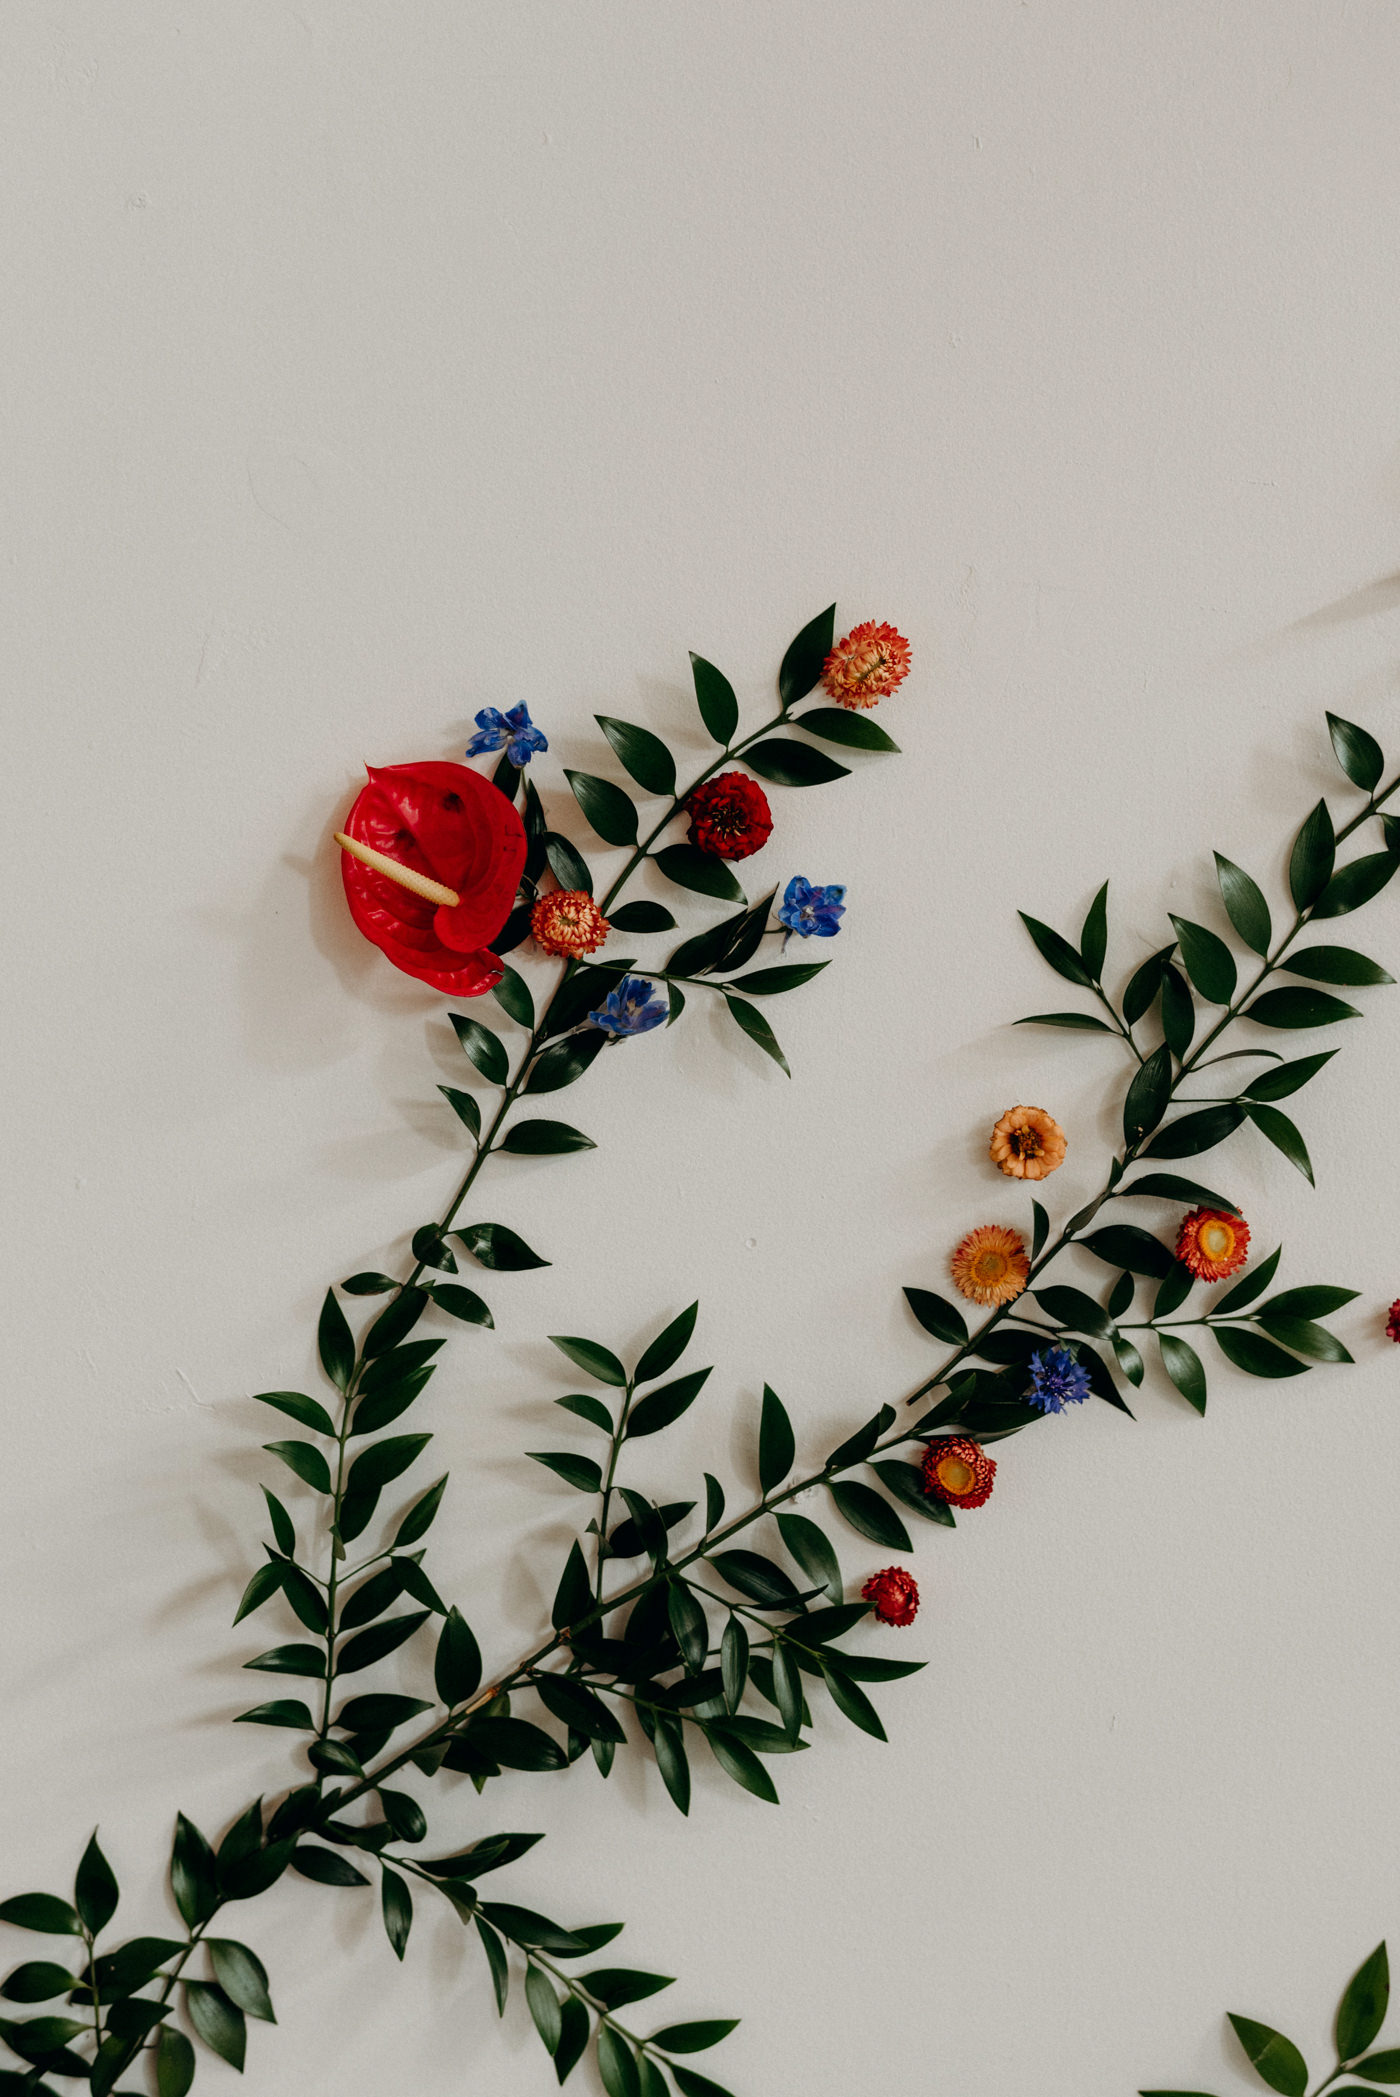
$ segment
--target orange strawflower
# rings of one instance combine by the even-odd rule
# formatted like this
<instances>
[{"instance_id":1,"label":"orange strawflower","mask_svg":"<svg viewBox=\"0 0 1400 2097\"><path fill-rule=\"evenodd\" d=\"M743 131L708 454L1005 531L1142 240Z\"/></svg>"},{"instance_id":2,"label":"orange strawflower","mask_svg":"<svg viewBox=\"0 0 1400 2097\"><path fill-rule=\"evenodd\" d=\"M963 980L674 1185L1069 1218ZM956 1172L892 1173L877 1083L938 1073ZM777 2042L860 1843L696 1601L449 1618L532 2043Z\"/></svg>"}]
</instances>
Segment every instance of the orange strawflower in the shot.
<instances>
[{"instance_id":1,"label":"orange strawflower","mask_svg":"<svg viewBox=\"0 0 1400 2097\"><path fill-rule=\"evenodd\" d=\"M1017 1232L1000 1226L980 1226L969 1232L954 1250L950 1263L951 1277L963 1296L982 1306L995 1307L1011 1301L1025 1289L1029 1276L1029 1259L1023 1239Z\"/></svg>"},{"instance_id":2,"label":"orange strawflower","mask_svg":"<svg viewBox=\"0 0 1400 2097\"><path fill-rule=\"evenodd\" d=\"M592 896L583 890L571 891L557 890L537 899L531 913L531 933L544 952L560 957L578 958L602 946L611 928L599 910Z\"/></svg>"},{"instance_id":3,"label":"orange strawflower","mask_svg":"<svg viewBox=\"0 0 1400 2097\"><path fill-rule=\"evenodd\" d=\"M999 1119L992 1132L990 1156L1004 1174L1018 1178L1040 1180L1058 1168L1064 1161L1067 1145L1065 1134L1057 1122L1041 1108L1017 1105Z\"/></svg>"},{"instance_id":4,"label":"orange strawflower","mask_svg":"<svg viewBox=\"0 0 1400 2097\"><path fill-rule=\"evenodd\" d=\"M1198 1280L1219 1281L1233 1274L1247 1262L1250 1237L1249 1225L1241 1218L1213 1208L1200 1207L1190 1212L1182 1221L1176 1247L1176 1257Z\"/></svg>"},{"instance_id":5,"label":"orange strawflower","mask_svg":"<svg viewBox=\"0 0 1400 2097\"><path fill-rule=\"evenodd\" d=\"M983 1505L990 1496L997 1466L975 1441L966 1436L937 1439L929 1444L922 1466L924 1491L944 1503L962 1508L973 1508Z\"/></svg>"},{"instance_id":6,"label":"orange strawflower","mask_svg":"<svg viewBox=\"0 0 1400 2097\"><path fill-rule=\"evenodd\" d=\"M837 642L824 663L821 680L828 694L840 705L852 710L873 708L881 698L892 693L907 676L912 662L909 643L890 625L867 621L854 627L844 638Z\"/></svg>"}]
</instances>

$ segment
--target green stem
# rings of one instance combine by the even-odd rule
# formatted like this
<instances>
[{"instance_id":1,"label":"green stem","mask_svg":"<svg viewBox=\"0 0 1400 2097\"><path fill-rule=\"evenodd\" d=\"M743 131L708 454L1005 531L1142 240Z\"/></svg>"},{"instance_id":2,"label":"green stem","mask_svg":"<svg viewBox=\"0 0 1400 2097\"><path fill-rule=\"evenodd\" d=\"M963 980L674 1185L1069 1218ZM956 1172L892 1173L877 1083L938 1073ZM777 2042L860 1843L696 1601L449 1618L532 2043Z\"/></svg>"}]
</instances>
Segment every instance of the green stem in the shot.
<instances>
[{"instance_id":1,"label":"green stem","mask_svg":"<svg viewBox=\"0 0 1400 2097\"><path fill-rule=\"evenodd\" d=\"M601 1491L601 1502L596 1554L594 1592L596 1600L601 1601L607 1554L606 1541L610 1503L622 1445L626 1435L628 1420L634 1396L634 1381L630 1378L626 1383L622 1407L611 1441L609 1460Z\"/></svg>"}]
</instances>

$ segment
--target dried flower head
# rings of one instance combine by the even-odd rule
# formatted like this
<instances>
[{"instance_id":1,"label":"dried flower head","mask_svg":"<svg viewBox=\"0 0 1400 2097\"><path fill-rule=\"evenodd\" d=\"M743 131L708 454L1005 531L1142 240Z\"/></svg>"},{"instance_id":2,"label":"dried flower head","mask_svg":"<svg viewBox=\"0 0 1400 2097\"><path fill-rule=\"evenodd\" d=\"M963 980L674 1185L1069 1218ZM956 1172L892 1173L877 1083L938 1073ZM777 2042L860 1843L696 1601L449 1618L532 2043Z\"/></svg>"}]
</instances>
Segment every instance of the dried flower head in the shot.
<instances>
[{"instance_id":1,"label":"dried flower head","mask_svg":"<svg viewBox=\"0 0 1400 2097\"><path fill-rule=\"evenodd\" d=\"M1234 1273L1247 1262L1250 1239L1249 1226L1242 1218L1214 1208L1200 1207L1190 1212L1182 1221L1176 1246L1176 1257L1198 1280L1219 1281Z\"/></svg>"},{"instance_id":2,"label":"dried flower head","mask_svg":"<svg viewBox=\"0 0 1400 2097\"><path fill-rule=\"evenodd\" d=\"M545 952L559 957L578 958L601 947L611 928L591 895L583 890L557 890L538 898L531 911L531 933L536 942Z\"/></svg>"},{"instance_id":3,"label":"dried flower head","mask_svg":"<svg viewBox=\"0 0 1400 2097\"><path fill-rule=\"evenodd\" d=\"M1029 1258L1022 1236L1006 1227L988 1225L975 1228L964 1237L952 1254L949 1268L956 1287L966 1298L982 1306L995 1307L1011 1301L1025 1289L1029 1276Z\"/></svg>"},{"instance_id":4,"label":"dried flower head","mask_svg":"<svg viewBox=\"0 0 1400 2097\"><path fill-rule=\"evenodd\" d=\"M1397 1299L1390 1307L1385 1328L1387 1337L1395 1343L1400 1344L1400 1299Z\"/></svg>"},{"instance_id":5,"label":"dried flower head","mask_svg":"<svg viewBox=\"0 0 1400 2097\"><path fill-rule=\"evenodd\" d=\"M966 1436L940 1438L929 1444L922 1466L924 1492L946 1504L964 1508L982 1506L991 1495L997 1465L976 1442Z\"/></svg>"},{"instance_id":6,"label":"dried flower head","mask_svg":"<svg viewBox=\"0 0 1400 2097\"><path fill-rule=\"evenodd\" d=\"M829 695L840 705L850 709L872 709L882 697L891 694L906 677L912 663L909 643L888 623L863 622L836 643L824 663L821 682Z\"/></svg>"},{"instance_id":7,"label":"dried flower head","mask_svg":"<svg viewBox=\"0 0 1400 2097\"><path fill-rule=\"evenodd\" d=\"M880 1622L904 1628L914 1621L919 1605L919 1588L912 1574L899 1567L888 1567L874 1575L862 1588L862 1597L873 1604L875 1613Z\"/></svg>"},{"instance_id":8,"label":"dried flower head","mask_svg":"<svg viewBox=\"0 0 1400 2097\"><path fill-rule=\"evenodd\" d=\"M1057 1122L1041 1108L1017 1105L999 1119L992 1132L990 1156L1004 1174L1033 1181L1043 1179L1063 1163L1067 1146L1065 1134Z\"/></svg>"},{"instance_id":9,"label":"dried flower head","mask_svg":"<svg viewBox=\"0 0 1400 2097\"><path fill-rule=\"evenodd\" d=\"M739 860L754 854L767 842L773 828L770 806L762 788L746 774L734 770L721 774L697 787L684 802L691 821L690 840L698 849L726 860Z\"/></svg>"}]
</instances>

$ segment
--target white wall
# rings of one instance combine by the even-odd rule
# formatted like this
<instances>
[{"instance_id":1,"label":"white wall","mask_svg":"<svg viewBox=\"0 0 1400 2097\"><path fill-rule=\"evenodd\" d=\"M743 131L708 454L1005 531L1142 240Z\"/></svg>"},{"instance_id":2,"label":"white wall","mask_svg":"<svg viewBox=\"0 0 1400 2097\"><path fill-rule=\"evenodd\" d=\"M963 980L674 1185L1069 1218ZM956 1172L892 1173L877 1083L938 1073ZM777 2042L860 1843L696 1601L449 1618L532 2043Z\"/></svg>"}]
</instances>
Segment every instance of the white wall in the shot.
<instances>
[{"instance_id":1,"label":"white wall","mask_svg":"<svg viewBox=\"0 0 1400 2097\"><path fill-rule=\"evenodd\" d=\"M1120 967L1164 935L1163 906L1208 913L1209 846L1278 877L1283 838L1334 774L1320 724L1327 705L1394 737L1400 500L1395 9L1376 0L1124 8L1107 0L539 5L10 0L4 34L6 506L5 1635L4 1890L59 1880L98 1820L142 1930L161 1925L160 1855L176 1804L213 1826L253 1791L291 1781L285 1739L225 1723L266 1681L237 1671L260 1637L227 1624L257 1547L267 1419L245 1394L308 1376L310 1319L326 1280L401 1252L456 1172L442 1001L395 976L347 924L329 838L363 762L458 754L475 708L527 698L563 764L598 763L594 710L645 718L694 752L685 648L721 662L757 706L787 636L830 596L913 637L917 671L883 715L907 754L827 793L787 797L761 870L848 881L850 912L829 977L776 1011L794 1083L702 1014L611 1059L568 1102L599 1151L499 1177L484 1204L555 1256L548 1272L491 1283L500 1334L455 1342L430 1410L455 1486L429 1562L503 1662L539 1623L571 1505L520 1451L544 1445L561 1379L546 1331L588 1331L626 1346L695 1293L715 1379L647 1483L685 1486L716 1453L742 1476L761 1381L788 1398L808 1449L916 1377L927 1353L899 1304L972 1222L1025 1213L982 1159L988 1122L1020 1097L1050 1104L1073 1134L1057 1208L1088 1192L1112 1126L1113 1049L1005 1025L1060 998L1014 924L1020 906L1070 926L1110 874ZM1229 1179L1292 1279L1348 1280L1363 1296L1339 1321L1359 1365L1276 1387L1220 1372L1204 1424L1155 1381L1133 1426L1100 1405L1008 1446L991 1506L919 1541L920 1623L868 1642L931 1664L883 1699L890 1747L822 1718L818 1751L781 1766L778 1813L707 1773L682 1824L649 1765L455 1791L439 1810L443 1843L502 1824L549 1830L509 1890L568 1919L627 1918L619 1953L680 1976L675 2012L745 2017L711 2070L742 2094L1118 2097L1143 2085L1249 2087L1220 2033L1226 2006L1287 2023L1321 2063L1337 1985L1400 1914L1396 1904L1395 1376L1378 1317L1397 1291L1393 1087L1400 1009L1380 991L1300 1111L1319 1167L1316 1194L1255 1139L1239 1139ZM249 2085L274 2097L550 2087L521 2005L497 2027L476 1949L449 1917L422 1927L403 1972L354 1900L291 1882L242 1924L271 1967L282 2025L255 2033ZM1400 925L1387 899L1356 936L1400 975Z\"/></svg>"}]
</instances>

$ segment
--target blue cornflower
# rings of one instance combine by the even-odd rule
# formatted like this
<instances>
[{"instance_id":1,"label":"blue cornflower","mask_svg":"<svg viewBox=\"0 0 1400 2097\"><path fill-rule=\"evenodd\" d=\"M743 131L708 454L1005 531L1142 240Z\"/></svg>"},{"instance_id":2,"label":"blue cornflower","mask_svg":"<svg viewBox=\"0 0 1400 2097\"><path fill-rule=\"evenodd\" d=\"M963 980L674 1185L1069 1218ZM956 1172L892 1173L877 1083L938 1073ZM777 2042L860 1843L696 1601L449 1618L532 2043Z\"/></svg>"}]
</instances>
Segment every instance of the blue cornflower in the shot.
<instances>
[{"instance_id":1,"label":"blue cornflower","mask_svg":"<svg viewBox=\"0 0 1400 2097\"><path fill-rule=\"evenodd\" d=\"M814 886L798 875L789 881L776 915L790 934L794 932L804 938L812 936L831 937L838 932L844 911L845 885Z\"/></svg>"},{"instance_id":2,"label":"blue cornflower","mask_svg":"<svg viewBox=\"0 0 1400 2097\"><path fill-rule=\"evenodd\" d=\"M480 755L505 748L510 763L518 769L525 769L533 754L547 750L548 742L543 733L532 724L527 705L521 703L504 714L494 707L481 710L475 716L477 730L467 746L466 756Z\"/></svg>"},{"instance_id":3,"label":"blue cornflower","mask_svg":"<svg viewBox=\"0 0 1400 2097\"><path fill-rule=\"evenodd\" d=\"M623 979L604 1001L602 1008L589 1013L588 1017L595 1026L615 1040L648 1031L667 1019L669 1011L669 1002L657 996L654 985L645 978L630 976Z\"/></svg>"},{"instance_id":4,"label":"blue cornflower","mask_svg":"<svg viewBox=\"0 0 1400 2097\"><path fill-rule=\"evenodd\" d=\"M1066 1404L1083 1402L1091 1393L1089 1374L1070 1350L1056 1346L1045 1353L1036 1353L1030 1359L1031 1386L1024 1398L1027 1403L1048 1414L1061 1412Z\"/></svg>"}]
</instances>

